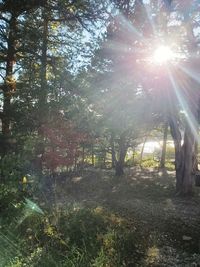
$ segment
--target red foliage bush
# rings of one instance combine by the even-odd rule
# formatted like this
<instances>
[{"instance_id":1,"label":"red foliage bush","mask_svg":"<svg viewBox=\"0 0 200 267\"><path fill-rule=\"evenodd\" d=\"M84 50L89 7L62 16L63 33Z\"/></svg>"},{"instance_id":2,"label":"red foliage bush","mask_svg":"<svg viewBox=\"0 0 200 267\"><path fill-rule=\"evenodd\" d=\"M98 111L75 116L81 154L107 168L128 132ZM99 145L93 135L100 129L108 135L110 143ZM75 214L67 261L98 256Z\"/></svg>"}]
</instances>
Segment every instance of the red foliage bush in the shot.
<instances>
[{"instance_id":1,"label":"red foliage bush","mask_svg":"<svg viewBox=\"0 0 200 267\"><path fill-rule=\"evenodd\" d=\"M50 171L55 171L57 167L61 167L65 166L68 167L74 164L76 159L80 156L81 152L79 150L80 145L87 139L87 135L78 131L72 122L68 121L60 115L44 125L43 124L42 131L45 138L45 151L43 157L43 161L46 168L52 170Z\"/></svg>"}]
</instances>

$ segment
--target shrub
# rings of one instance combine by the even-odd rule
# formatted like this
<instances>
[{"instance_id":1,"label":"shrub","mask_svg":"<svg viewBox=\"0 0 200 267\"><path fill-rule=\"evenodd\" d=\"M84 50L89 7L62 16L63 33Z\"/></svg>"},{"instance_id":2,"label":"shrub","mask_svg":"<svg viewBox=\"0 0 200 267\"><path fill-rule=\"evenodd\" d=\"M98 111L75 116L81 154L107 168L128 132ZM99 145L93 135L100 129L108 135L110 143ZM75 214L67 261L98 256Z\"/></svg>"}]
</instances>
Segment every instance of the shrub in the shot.
<instances>
[{"instance_id":1,"label":"shrub","mask_svg":"<svg viewBox=\"0 0 200 267\"><path fill-rule=\"evenodd\" d=\"M150 159L146 159L142 161L141 166L144 168L154 168L159 167L159 161L156 161L151 158Z\"/></svg>"},{"instance_id":2,"label":"shrub","mask_svg":"<svg viewBox=\"0 0 200 267\"><path fill-rule=\"evenodd\" d=\"M137 266L144 256L147 245L147 238L143 236L139 230L132 227L130 227L130 223L118 216L105 211L101 208L93 209L71 207L64 211L52 212L48 214L31 213L27 215L17 228L17 233L20 240L21 247L21 251L16 258L9 261L8 267L16 267L27 266L31 267L48 266L52 267L56 266L71 267L79 266L84 267L106 267Z\"/></svg>"}]
</instances>

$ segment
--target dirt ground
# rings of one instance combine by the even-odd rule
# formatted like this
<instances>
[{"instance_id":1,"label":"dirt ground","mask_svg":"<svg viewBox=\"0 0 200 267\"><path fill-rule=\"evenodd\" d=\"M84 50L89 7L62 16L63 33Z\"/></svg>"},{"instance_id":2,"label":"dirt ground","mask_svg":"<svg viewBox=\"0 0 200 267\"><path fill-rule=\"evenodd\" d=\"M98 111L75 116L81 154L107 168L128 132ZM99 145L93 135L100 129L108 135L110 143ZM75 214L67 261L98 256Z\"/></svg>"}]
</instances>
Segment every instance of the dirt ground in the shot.
<instances>
[{"instance_id":1,"label":"dirt ground","mask_svg":"<svg viewBox=\"0 0 200 267\"><path fill-rule=\"evenodd\" d=\"M174 187L175 189L175 179L173 171L164 173L152 170L142 170L139 168L133 168L126 171L124 177L116 178L111 170L90 169L86 170L77 175L62 178L57 184L59 195L51 201L57 201L57 205L67 205L73 203L88 207L102 207L107 209L129 219L134 224L141 225L143 230L149 233L151 240L151 245L149 248L149 260L147 266L168 266L172 267L177 266L185 267L196 266L200 266L200 189L195 187L195 196L191 198L180 198L175 196Z\"/></svg>"}]
</instances>

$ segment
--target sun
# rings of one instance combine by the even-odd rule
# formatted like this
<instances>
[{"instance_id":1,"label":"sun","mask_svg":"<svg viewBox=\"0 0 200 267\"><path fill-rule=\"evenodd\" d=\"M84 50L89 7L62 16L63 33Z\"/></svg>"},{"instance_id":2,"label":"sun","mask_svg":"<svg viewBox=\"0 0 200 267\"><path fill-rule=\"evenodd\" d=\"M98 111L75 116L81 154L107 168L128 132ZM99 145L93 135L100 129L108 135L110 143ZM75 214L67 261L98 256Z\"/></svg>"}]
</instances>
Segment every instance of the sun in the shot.
<instances>
[{"instance_id":1,"label":"sun","mask_svg":"<svg viewBox=\"0 0 200 267\"><path fill-rule=\"evenodd\" d=\"M165 64L169 62L174 59L175 56L173 52L170 47L162 45L158 47L157 47L155 51L154 50L153 58L153 62L157 64Z\"/></svg>"}]
</instances>

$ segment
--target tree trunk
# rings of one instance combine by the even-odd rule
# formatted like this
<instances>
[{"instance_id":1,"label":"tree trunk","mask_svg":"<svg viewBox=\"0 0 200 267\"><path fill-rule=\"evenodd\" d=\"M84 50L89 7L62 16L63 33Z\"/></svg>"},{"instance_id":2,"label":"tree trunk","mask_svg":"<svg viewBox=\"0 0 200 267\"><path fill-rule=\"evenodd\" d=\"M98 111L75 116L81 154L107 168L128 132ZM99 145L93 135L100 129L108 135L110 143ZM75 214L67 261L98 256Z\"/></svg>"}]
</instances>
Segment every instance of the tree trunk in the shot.
<instances>
[{"instance_id":1,"label":"tree trunk","mask_svg":"<svg viewBox=\"0 0 200 267\"><path fill-rule=\"evenodd\" d=\"M187 124L185 131L184 140L184 144L182 148L183 152L182 153L183 157L182 158L182 184L178 194L180 194L185 196L192 195L193 180L194 178L193 168L195 155L195 139L193 134L191 130L191 127Z\"/></svg>"},{"instance_id":2,"label":"tree trunk","mask_svg":"<svg viewBox=\"0 0 200 267\"><path fill-rule=\"evenodd\" d=\"M198 142L199 141L195 140L195 146L193 158L193 174L196 175L198 171Z\"/></svg>"},{"instance_id":3,"label":"tree trunk","mask_svg":"<svg viewBox=\"0 0 200 267\"><path fill-rule=\"evenodd\" d=\"M185 128L184 139L183 145L181 145L181 134L180 130L178 126L178 122L174 119L169 122L171 123L170 124L171 134L174 141L175 151L175 159L176 181L176 191L177 195L188 196L192 194L192 190L194 174L193 167L194 169L194 165L196 158L196 143L194 134L191 129L190 125L187 123Z\"/></svg>"},{"instance_id":4,"label":"tree trunk","mask_svg":"<svg viewBox=\"0 0 200 267\"><path fill-rule=\"evenodd\" d=\"M164 125L163 141L162 151L160 163L160 168L165 168L166 152L167 139L168 129L168 121L166 121Z\"/></svg>"},{"instance_id":5,"label":"tree trunk","mask_svg":"<svg viewBox=\"0 0 200 267\"><path fill-rule=\"evenodd\" d=\"M118 176L122 176L124 173L124 167L122 162L117 161L115 167L115 175Z\"/></svg>"},{"instance_id":6,"label":"tree trunk","mask_svg":"<svg viewBox=\"0 0 200 267\"><path fill-rule=\"evenodd\" d=\"M112 131L110 141L111 149L112 163L112 168L115 168L116 164L116 160L117 162L116 157L115 151L114 138L114 134Z\"/></svg>"},{"instance_id":7,"label":"tree trunk","mask_svg":"<svg viewBox=\"0 0 200 267\"><path fill-rule=\"evenodd\" d=\"M8 48L7 52L6 65L6 72L5 83L3 89L3 114L1 119L2 121L2 133L3 139L2 156L3 156L8 152L9 148L10 127L11 119L11 101L12 95L15 90L16 83L13 77L13 71L15 59L16 49L16 43L17 37L16 39L17 31L17 15L13 14L12 14L9 24L9 29L8 44L7 42Z\"/></svg>"},{"instance_id":8,"label":"tree trunk","mask_svg":"<svg viewBox=\"0 0 200 267\"><path fill-rule=\"evenodd\" d=\"M94 144L92 142L92 149L91 147L92 152L91 150L92 156L91 154L92 160L92 166L96 165L95 164L94 157Z\"/></svg>"},{"instance_id":9,"label":"tree trunk","mask_svg":"<svg viewBox=\"0 0 200 267\"><path fill-rule=\"evenodd\" d=\"M126 138L125 133L124 133L122 134L121 134L119 142L119 157L117 161L116 160L115 169L115 174L116 176L120 176L124 174L124 164L127 151Z\"/></svg>"},{"instance_id":10,"label":"tree trunk","mask_svg":"<svg viewBox=\"0 0 200 267\"><path fill-rule=\"evenodd\" d=\"M133 167L135 163L135 147L132 148L133 154L132 158L133 162Z\"/></svg>"},{"instance_id":11,"label":"tree trunk","mask_svg":"<svg viewBox=\"0 0 200 267\"><path fill-rule=\"evenodd\" d=\"M142 162L143 156L145 145L147 141L148 136L146 135L143 143L140 155L140 165Z\"/></svg>"},{"instance_id":12,"label":"tree trunk","mask_svg":"<svg viewBox=\"0 0 200 267\"><path fill-rule=\"evenodd\" d=\"M183 157L182 152L182 148L181 144L182 138L178 123L177 119L176 118L172 118L169 122L171 134L174 142L175 152L175 162L176 180L176 193L178 193L181 191L182 183L182 159Z\"/></svg>"},{"instance_id":13,"label":"tree trunk","mask_svg":"<svg viewBox=\"0 0 200 267\"><path fill-rule=\"evenodd\" d=\"M47 12L44 7L42 16L43 18L43 28L42 45L41 52L42 52L41 56L41 60L40 81L40 89L38 107L38 123L39 121L38 130L38 134L40 138L40 141L37 148L37 166L36 166L39 172L42 172L43 166L43 161L42 159L45 151L44 144L44 125L46 121L47 115L47 63L47 57L48 37L48 17Z\"/></svg>"},{"instance_id":14,"label":"tree trunk","mask_svg":"<svg viewBox=\"0 0 200 267\"><path fill-rule=\"evenodd\" d=\"M43 13L43 29L42 44L41 53L42 51L41 59L41 63L40 80L40 84L41 90L39 96L39 116L40 126L44 124L46 115L47 107L46 108L47 96L47 58L48 38L48 17L47 12L44 8Z\"/></svg>"},{"instance_id":15,"label":"tree trunk","mask_svg":"<svg viewBox=\"0 0 200 267\"><path fill-rule=\"evenodd\" d=\"M85 155L85 148L83 144L82 151L82 167L84 167Z\"/></svg>"},{"instance_id":16,"label":"tree trunk","mask_svg":"<svg viewBox=\"0 0 200 267\"><path fill-rule=\"evenodd\" d=\"M105 150L103 157L103 168L106 168L106 157L107 155Z\"/></svg>"},{"instance_id":17,"label":"tree trunk","mask_svg":"<svg viewBox=\"0 0 200 267\"><path fill-rule=\"evenodd\" d=\"M78 158L77 153L78 152L77 149L77 147L75 152L74 159L74 169L76 172L77 168L77 162Z\"/></svg>"}]
</instances>

